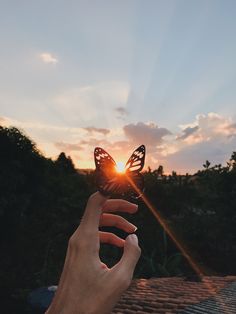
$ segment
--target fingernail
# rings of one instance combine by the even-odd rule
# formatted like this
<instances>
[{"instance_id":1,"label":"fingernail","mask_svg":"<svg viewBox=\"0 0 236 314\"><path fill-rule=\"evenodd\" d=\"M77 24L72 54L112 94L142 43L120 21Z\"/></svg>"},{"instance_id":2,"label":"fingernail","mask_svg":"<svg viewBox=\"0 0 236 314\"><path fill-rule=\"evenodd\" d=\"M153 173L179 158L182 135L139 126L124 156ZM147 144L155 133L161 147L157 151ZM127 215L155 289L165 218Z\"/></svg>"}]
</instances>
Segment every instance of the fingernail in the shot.
<instances>
[{"instance_id":1,"label":"fingernail","mask_svg":"<svg viewBox=\"0 0 236 314\"><path fill-rule=\"evenodd\" d=\"M130 241L136 244L138 244L138 239L136 235L137 234L132 234L128 236Z\"/></svg>"},{"instance_id":2,"label":"fingernail","mask_svg":"<svg viewBox=\"0 0 236 314\"><path fill-rule=\"evenodd\" d=\"M129 226L129 231L128 231L130 234L131 232L133 233L133 232L136 232L138 228L137 228L137 226L134 225L135 225L130 223L130 226ZM132 229L131 228L132 228ZM131 231L132 230L132 231Z\"/></svg>"},{"instance_id":3,"label":"fingernail","mask_svg":"<svg viewBox=\"0 0 236 314\"><path fill-rule=\"evenodd\" d=\"M134 231L132 232L136 232L138 228L134 225L133 224Z\"/></svg>"}]
</instances>

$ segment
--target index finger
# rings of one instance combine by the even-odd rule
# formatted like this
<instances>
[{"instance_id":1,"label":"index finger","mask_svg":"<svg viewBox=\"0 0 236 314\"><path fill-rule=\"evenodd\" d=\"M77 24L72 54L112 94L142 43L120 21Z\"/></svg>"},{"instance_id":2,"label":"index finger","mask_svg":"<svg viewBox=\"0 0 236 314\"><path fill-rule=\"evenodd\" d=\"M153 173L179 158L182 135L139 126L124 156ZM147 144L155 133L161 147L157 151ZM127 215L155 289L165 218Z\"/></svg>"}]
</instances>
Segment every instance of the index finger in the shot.
<instances>
[{"instance_id":1,"label":"index finger","mask_svg":"<svg viewBox=\"0 0 236 314\"><path fill-rule=\"evenodd\" d=\"M87 230L94 231L98 231L98 229L100 218L102 212L102 208L106 201L107 201L107 197L103 196L100 192L96 192L89 197L85 210L85 211L80 224L80 228L86 228Z\"/></svg>"}]
</instances>

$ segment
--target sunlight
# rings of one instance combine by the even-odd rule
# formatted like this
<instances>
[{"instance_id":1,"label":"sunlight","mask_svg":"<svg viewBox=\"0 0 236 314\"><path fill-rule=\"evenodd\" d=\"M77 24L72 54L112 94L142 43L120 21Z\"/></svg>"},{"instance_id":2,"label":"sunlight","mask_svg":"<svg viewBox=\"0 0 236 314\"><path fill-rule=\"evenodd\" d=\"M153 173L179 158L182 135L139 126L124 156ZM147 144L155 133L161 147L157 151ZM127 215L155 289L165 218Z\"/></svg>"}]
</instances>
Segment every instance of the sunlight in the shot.
<instances>
[{"instance_id":1,"label":"sunlight","mask_svg":"<svg viewBox=\"0 0 236 314\"><path fill-rule=\"evenodd\" d=\"M125 163L120 161L121 162L117 162L116 169L117 172L120 173L124 173L125 171Z\"/></svg>"}]
</instances>

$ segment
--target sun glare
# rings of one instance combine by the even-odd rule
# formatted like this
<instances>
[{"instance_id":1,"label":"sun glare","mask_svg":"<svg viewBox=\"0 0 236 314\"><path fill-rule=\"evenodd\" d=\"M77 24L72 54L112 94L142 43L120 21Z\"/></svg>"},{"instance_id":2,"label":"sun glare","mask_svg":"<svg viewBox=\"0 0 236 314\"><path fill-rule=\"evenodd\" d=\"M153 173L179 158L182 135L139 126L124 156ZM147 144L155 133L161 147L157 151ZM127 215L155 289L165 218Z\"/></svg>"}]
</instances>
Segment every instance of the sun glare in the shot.
<instances>
[{"instance_id":1,"label":"sun glare","mask_svg":"<svg viewBox=\"0 0 236 314\"><path fill-rule=\"evenodd\" d=\"M123 162L117 162L116 169L117 172L120 173L124 173L125 171L125 163Z\"/></svg>"}]
</instances>

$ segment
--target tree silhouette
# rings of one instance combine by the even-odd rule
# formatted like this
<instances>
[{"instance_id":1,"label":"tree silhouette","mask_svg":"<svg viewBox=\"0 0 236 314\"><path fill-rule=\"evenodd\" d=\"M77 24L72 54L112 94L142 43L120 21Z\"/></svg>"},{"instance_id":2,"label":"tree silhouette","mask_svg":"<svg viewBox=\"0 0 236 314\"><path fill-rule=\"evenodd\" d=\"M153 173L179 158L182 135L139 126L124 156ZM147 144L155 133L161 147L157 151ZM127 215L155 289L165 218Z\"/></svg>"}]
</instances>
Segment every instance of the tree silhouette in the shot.
<instances>
[{"instance_id":1,"label":"tree silhouette","mask_svg":"<svg viewBox=\"0 0 236 314\"><path fill-rule=\"evenodd\" d=\"M204 165L203 163L203 167L206 169L209 169L211 163L210 163L207 159Z\"/></svg>"},{"instance_id":2,"label":"tree silhouette","mask_svg":"<svg viewBox=\"0 0 236 314\"><path fill-rule=\"evenodd\" d=\"M236 152L233 152L230 159L229 164L232 170L236 170Z\"/></svg>"},{"instance_id":3,"label":"tree silhouette","mask_svg":"<svg viewBox=\"0 0 236 314\"><path fill-rule=\"evenodd\" d=\"M64 152L61 152L55 162L56 165L63 171L67 173L71 173L72 174L76 172L73 162L70 156L67 157Z\"/></svg>"}]
</instances>

